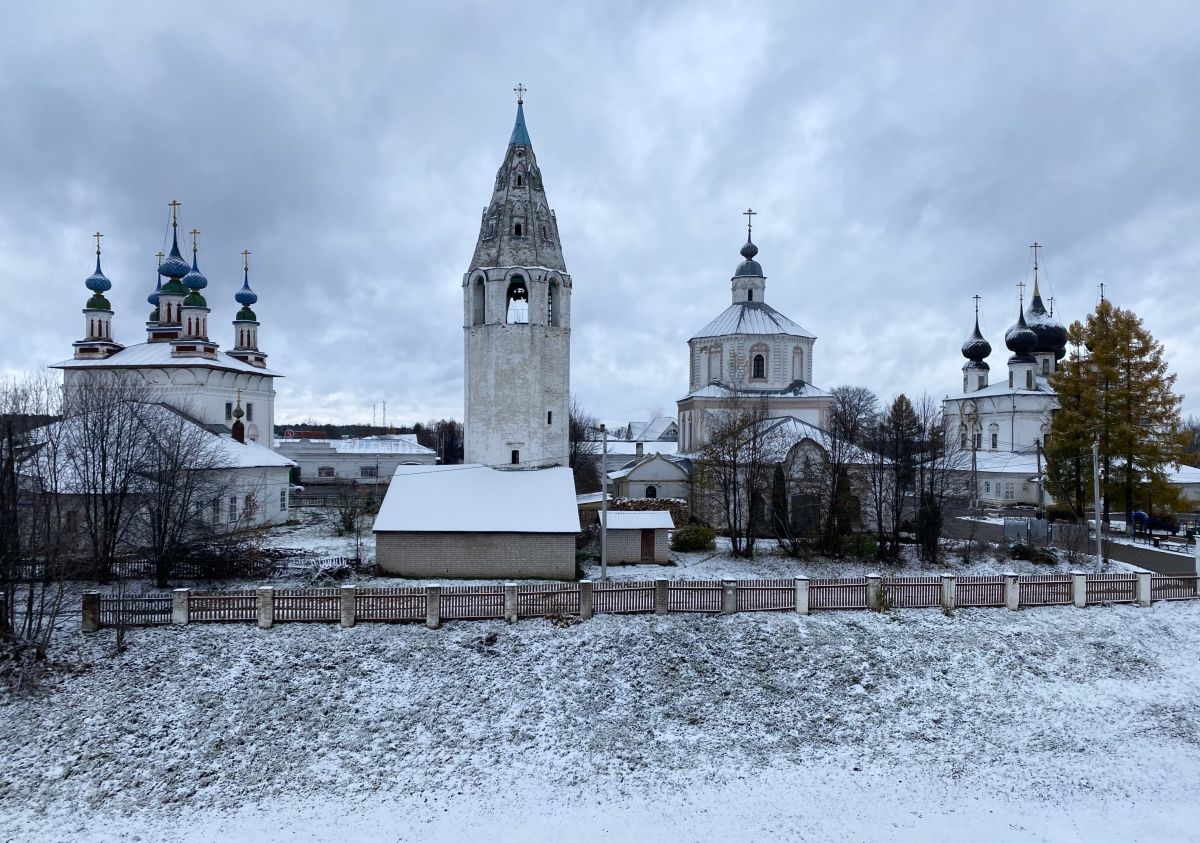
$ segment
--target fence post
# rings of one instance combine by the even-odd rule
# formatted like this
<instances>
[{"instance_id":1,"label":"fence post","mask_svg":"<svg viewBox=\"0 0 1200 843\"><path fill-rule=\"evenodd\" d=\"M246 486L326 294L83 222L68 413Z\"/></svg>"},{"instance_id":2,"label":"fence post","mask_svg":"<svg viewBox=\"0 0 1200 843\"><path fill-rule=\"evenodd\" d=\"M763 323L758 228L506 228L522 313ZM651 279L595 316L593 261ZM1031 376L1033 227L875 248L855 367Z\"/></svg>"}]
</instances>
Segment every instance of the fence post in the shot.
<instances>
[{"instance_id":1,"label":"fence post","mask_svg":"<svg viewBox=\"0 0 1200 843\"><path fill-rule=\"evenodd\" d=\"M1148 607L1151 603L1151 572L1140 572L1137 574L1136 597L1136 604L1142 607Z\"/></svg>"},{"instance_id":2,"label":"fence post","mask_svg":"<svg viewBox=\"0 0 1200 843\"><path fill-rule=\"evenodd\" d=\"M426 587L426 627L433 629L437 629L440 625L440 610L441 586Z\"/></svg>"},{"instance_id":3,"label":"fence post","mask_svg":"<svg viewBox=\"0 0 1200 843\"><path fill-rule=\"evenodd\" d=\"M1019 576L1014 573L1007 573L1003 575L1004 577L1004 592L1005 604L1008 609L1015 611L1019 608L1020 600L1020 583Z\"/></svg>"},{"instance_id":4,"label":"fence post","mask_svg":"<svg viewBox=\"0 0 1200 843\"><path fill-rule=\"evenodd\" d=\"M173 590L172 595L172 616L171 623L177 625L185 625L189 623L189 589L185 588L178 588Z\"/></svg>"},{"instance_id":5,"label":"fence post","mask_svg":"<svg viewBox=\"0 0 1200 843\"><path fill-rule=\"evenodd\" d=\"M100 627L100 593L95 591L83 592L82 599L82 632L97 632Z\"/></svg>"},{"instance_id":6,"label":"fence post","mask_svg":"<svg viewBox=\"0 0 1200 843\"><path fill-rule=\"evenodd\" d=\"M655 614L666 614L668 611L668 605L669 581L666 579L655 579L654 610Z\"/></svg>"},{"instance_id":7,"label":"fence post","mask_svg":"<svg viewBox=\"0 0 1200 843\"><path fill-rule=\"evenodd\" d=\"M507 623L516 623L518 619L517 602L517 583L505 583L504 590L504 616Z\"/></svg>"},{"instance_id":8,"label":"fence post","mask_svg":"<svg viewBox=\"0 0 1200 843\"><path fill-rule=\"evenodd\" d=\"M808 615L810 612L810 593L809 588L810 582L808 577L797 577L795 580L795 609L798 614Z\"/></svg>"},{"instance_id":9,"label":"fence post","mask_svg":"<svg viewBox=\"0 0 1200 843\"><path fill-rule=\"evenodd\" d=\"M956 576L951 574L941 574L941 603L943 610L948 612L956 609Z\"/></svg>"},{"instance_id":10,"label":"fence post","mask_svg":"<svg viewBox=\"0 0 1200 843\"><path fill-rule=\"evenodd\" d=\"M593 614L593 582L590 580L581 580L579 583L580 598L579 607L579 614L581 619L586 620L592 618Z\"/></svg>"},{"instance_id":11,"label":"fence post","mask_svg":"<svg viewBox=\"0 0 1200 843\"><path fill-rule=\"evenodd\" d=\"M274 602L273 587L267 586L257 588L257 624L260 629L268 629L272 627L274 622Z\"/></svg>"},{"instance_id":12,"label":"fence post","mask_svg":"<svg viewBox=\"0 0 1200 843\"><path fill-rule=\"evenodd\" d=\"M882 596L881 575L867 575L867 584L866 588L867 608L875 610L881 610L882 606Z\"/></svg>"},{"instance_id":13,"label":"fence post","mask_svg":"<svg viewBox=\"0 0 1200 843\"><path fill-rule=\"evenodd\" d=\"M352 585L343 585L340 590L340 627L347 628L355 626L356 618L357 588Z\"/></svg>"},{"instance_id":14,"label":"fence post","mask_svg":"<svg viewBox=\"0 0 1200 843\"><path fill-rule=\"evenodd\" d=\"M736 590L736 582L732 580L723 580L722 585L722 614L732 614L737 611Z\"/></svg>"},{"instance_id":15,"label":"fence post","mask_svg":"<svg viewBox=\"0 0 1200 843\"><path fill-rule=\"evenodd\" d=\"M1074 606L1081 608L1086 607L1086 598L1087 576L1084 572L1072 571L1072 596Z\"/></svg>"}]
</instances>

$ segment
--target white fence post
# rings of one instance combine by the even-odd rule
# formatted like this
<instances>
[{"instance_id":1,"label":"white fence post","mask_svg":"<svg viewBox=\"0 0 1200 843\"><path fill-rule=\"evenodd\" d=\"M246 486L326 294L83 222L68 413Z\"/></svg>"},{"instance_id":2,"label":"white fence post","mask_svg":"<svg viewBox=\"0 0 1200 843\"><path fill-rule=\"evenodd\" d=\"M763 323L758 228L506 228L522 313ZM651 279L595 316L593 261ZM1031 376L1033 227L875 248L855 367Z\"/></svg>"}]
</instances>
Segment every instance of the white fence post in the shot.
<instances>
[{"instance_id":1,"label":"white fence post","mask_svg":"<svg viewBox=\"0 0 1200 843\"><path fill-rule=\"evenodd\" d=\"M593 614L593 582L590 580L581 580L579 584L579 610L580 618L584 620L592 618Z\"/></svg>"},{"instance_id":2,"label":"white fence post","mask_svg":"<svg viewBox=\"0 0 1200 843\"><path fill-rule=\"evenodd\" d=\"M268 629L272 627L274 622L274 601L273 588L269 586L264 586L257 589L257 624L259 628Z\"/></svg>"},{"instance_id":3,"label":"white fence post","mask_svg":"<svg viewBox=\"0 0 1200 843\"><path fill-rule=\"evenodd\" d=\"M426 587L426 626L434 630L440 626L440 609L441 587L438 586Z\"/></svg>"},{"instance_id":4,"label":"white fence post","mask_svg":"<svg viewBox=\"0 0 1200 843\"><path fill-rule=\"evenodd\" d=\"M736 590L736 582L732 580L722 580L722 614L731 614L735 613L737 609Z\"/></svg>"},{"instance_id":5,"label":"white fence post","mask_svg":"<svg viewBox=\"0 0 1200 843\"><path fill-rule=\"evenodd\" d=\"M517 623L517 584L512 582L504 584L504 615L507 623Z\"/></svg>"},{"instance_id":6,"label":"white fence post","mask_svg":"<svg viewBox=\"0 0 1200 843\"><path fill-rule=\"evenodd\" d=\"M795 609L798 614L808 615L810 612L810 582L808 577L797 577L795 580Z\"/></svg>"},{"instance_id":7,"label":"white fence post","mask_svg":"<svg viewBox=\"0 0 1200 843\"><path fill-rule=\"evenodd\" d=\"M1151 572L1140 572L1137 574L1136 597L1136 604L1142 607L1148 607L1151 603Z\"/></svg>"},{"instance_id":8,"label":"white fence post","mask_svg":"<svg viewBox=\"0 0 1200 843\"><path fill-rule=\"evenodd\" d=\"M881 575L867 575L866 597L868 609L878 610L882 610L882 596Z\"/></svg>"},{"instance_id":9,"label":"white fence post","mask_svg":"<svg viewBox=\"0 0 1200 843\"><path fill-rule=\"evenodd\" d=\"M1019 608L1020 600L1020 583L1019 576L1014 573L1003 574L1004 578L1004 590L1005 604L1007 608L1014 611Z\"/></svg>"},{"instance_id":10,"label":"white fence post","mask_svg":"<svg viewBox=\"0 0 1200 843\"><path fill-rule=\"evenodd\" d=\"M1072 596L1074 606L1081 608L1086 607L1087 574L1076 571L1072 571Z\"/></svg>"},{"instance_id":11,"label":"white fence post","mask_svg":"<svg viewBox=\"0 0 1200 843\"><path fill-rule=\"evenodd\" d=\"M189 589L185 588L178 588L173 590L172 595L172 624L179 625L185 625L189 623Z\"/></svg>"},{"instance_id":12,"label":"white fence post","mask_svg":"<svg viewBox=\"0 0 1200 843\"><path fill-rule=\"evenodd\" d=\"M82 632L97 632L100 627L100 593L95 591L83 592L82 599Z\"/></svg>"},{"instance_id":13,"label":"white fence post","mask_svg":"<svg viewBox=\"0 0 1200 843\"><path fill-rule=\"evenodd\" d=\"M345 628L354 627L356 623L357 588L352 585L343 585L340 590L340 625Z\"/></svg>"},{"instance_id":14,"label":"white fence post","mask_svg":"<svg viewBox=\"0 0 1200 843\"><path fill-rule=\"evenodd\" d=\"M667 614L669 603L668 599L669 589L669 581L666 579L655 579L654 606L654 610L655 614Z\"/></svg>"},{"instance_id":15,"label":"white fence post","mask_svg":"<svg viewBox=\"0 0 1200 843\"><path fill-rule=\"evenodd\" d=\"M955 609L956 593L956 576L951 574L941 574L941 604L944 611L951 611Z\"/></svg>"}]
</instances>

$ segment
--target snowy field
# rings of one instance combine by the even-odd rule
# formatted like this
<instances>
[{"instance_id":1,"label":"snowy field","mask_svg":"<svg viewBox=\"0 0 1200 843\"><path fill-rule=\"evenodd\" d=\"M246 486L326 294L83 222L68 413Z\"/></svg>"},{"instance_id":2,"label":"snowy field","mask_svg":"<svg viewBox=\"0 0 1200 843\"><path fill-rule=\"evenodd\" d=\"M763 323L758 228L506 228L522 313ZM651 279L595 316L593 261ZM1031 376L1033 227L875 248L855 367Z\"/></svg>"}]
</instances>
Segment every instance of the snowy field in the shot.
<instances>
[{"instance_id":1,"label":"snowy field","mask_svg":"<svg viewBox=\"0 0 1200 843\"><path fill-rule=\"evenodd\" d=\"M265 631L236 624L132 631L127 652L112 656L113 635L64 632L56 656L73 670L55 674L39 696L0 699L0 838L12 841L122 840L649 841L749 840L874 841L1169 841L1198 839L1195 783L1200 780L1200 603L1162 603L1147 609L1125 607L961 610L950 618L935 610L714 617L603 617L562 629L544 621L453 623L438 631L412 625L337 626L292 624Z\"/></svg>"}]
</instances>

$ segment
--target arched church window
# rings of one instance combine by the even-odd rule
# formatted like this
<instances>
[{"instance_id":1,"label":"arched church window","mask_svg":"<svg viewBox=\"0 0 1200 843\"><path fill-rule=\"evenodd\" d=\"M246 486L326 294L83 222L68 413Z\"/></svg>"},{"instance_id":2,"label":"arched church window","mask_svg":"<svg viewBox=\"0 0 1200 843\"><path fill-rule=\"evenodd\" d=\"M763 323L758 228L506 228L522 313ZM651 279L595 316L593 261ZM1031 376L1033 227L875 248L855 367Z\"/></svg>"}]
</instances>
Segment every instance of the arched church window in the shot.
<instances>
[{"instance_id":1,"label":"arched church window","mask_svg":"<svg viewBox=\"0 0 1200 843\"><path fill-rule=\"evenodd\" d=\"M522 223L514 223L514 235L520 237L518 236L522 236Z\"/></svg>"},{"instance_id":2,"label":"arched church window","mask_svg":"<svg viewBox=\"0 0 1200 843\"><path fill-rule=\"evenodd\" d=\"M998 425L994 423L989 425L989 430L990 448L995 451L998 447Z\"/></svg>"},{"instance_id":3,"label":"arched church window","mask_svg":"<svg viewBox=\"0 0 1200 843\"><path fill-rule=\"evenodd\" d=\"M805 373L804 370L804 350L798 347L793 350L793 380L803 381Z\"/></svg>"},{"instance_id":4,"label":"arched church window","mask_svg":"<svg viewBox=\"0 0 1200 843\"><path fill-rule=\"evenodd\" d=\"M1048 376L1050 373L1050 358L1043 358L1042 363L1042 374Z\"/></svg>"},{"instance_id":5,"label":"arched church window","mask_svg":"<svg viewBox=\"0 0 1200 843\"><path fill-rule=\"evenodd\" d=\"M756 379L765 379L765 356L761 354L756 354L753 358L753 372L752 377Z\"/></svg>"},{"instance_id":6,"label":"arched church window","mask_svg":"<svg viewBox=\"0 0 1200 843\"><path fill-rule=\"evenodd\" d=\"M1032 370L1026 370L1026 388L1032 390L1034 387L1034 374Z\"/></svg>"},{"instance_id":7,"label":"arched church window","mask_svg":"<svg viewBox=\"0 0 1200 843\"><path fill-rule=\"evenodd\" d=\"M515 449L511 451L511 464L515 465L520 463L520 455L519 450Z\"/></svg>"},{"instance_id":8,"label":"arched church window","mask_svg":"<svg viewBox=\"0 0 1200 843\"><path fill-rule=\"evenodd\" d=\"M647 485L645 492L645 497L649 499L653 499L657 498L657 490L656 486L652 485Z\"/></svg>"},{"instance_id":9,"label":"arched church window","mask_svg":"<svg viewBox=\"0 0 1200 843\"><path fill-rule=\"evenodd\" d=\"M506 323L511 324L529 324L528 304L529 296L525 280L520 276L513 276L508 286L506 298Z\"/></svg>"},{"instance_id":10,"label":"arched church window","mask_svg":"<svg viewBox=\"0 0 1200 843\"><path fill-rule=\"evenodd\" d=\"M472 309L472 324L477 326L485 323L485 291L484 280L481 276L474 280L472 287L471 295Z\"/></svg>"},{"instance_id":11,"label":"arched church window","mask_svg":"<svg viewBox=\"0 0 1200 843\"><path fill-rule=\"evenodd\" d=\"M751 289L747 289L747 301L753 302L754 298L754 291Z\"/></svg>"}]
</instances>

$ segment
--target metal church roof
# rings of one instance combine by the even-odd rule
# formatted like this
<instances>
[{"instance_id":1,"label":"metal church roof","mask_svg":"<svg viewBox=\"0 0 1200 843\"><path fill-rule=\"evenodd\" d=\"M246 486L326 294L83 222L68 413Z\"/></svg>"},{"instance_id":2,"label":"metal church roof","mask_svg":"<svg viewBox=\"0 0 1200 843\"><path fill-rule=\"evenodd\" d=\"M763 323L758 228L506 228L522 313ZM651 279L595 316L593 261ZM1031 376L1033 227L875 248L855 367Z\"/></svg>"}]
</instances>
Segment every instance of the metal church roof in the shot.
<instances>
[{"instance_id":1,"label":"metal church roof","mask_svg":"<svg viewBox=\"0 0 1200 843\"><path fill-rule=\"evenodd\" d=\"M779 334L797 336L816 339L814 334L786 317L764 302L738 302L733 304L692 337L692 339L740 334L761 335Z\"/></svg>"}]
</instances>

